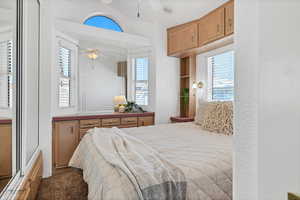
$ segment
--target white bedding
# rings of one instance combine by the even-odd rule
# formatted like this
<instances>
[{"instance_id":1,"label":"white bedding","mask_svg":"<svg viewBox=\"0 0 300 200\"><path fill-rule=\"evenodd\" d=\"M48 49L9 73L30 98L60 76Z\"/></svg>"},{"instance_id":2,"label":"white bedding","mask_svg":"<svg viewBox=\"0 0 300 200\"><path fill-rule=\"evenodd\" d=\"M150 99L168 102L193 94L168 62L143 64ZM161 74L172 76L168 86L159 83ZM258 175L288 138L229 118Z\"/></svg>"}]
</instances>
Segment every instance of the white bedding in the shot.
<instances>
[{"instance_id":1,"label":"white bedding","mask_svg":"<svg viewBox=\"0 0 300 200\"><path fill-rule=\"evenodd\" d=\"M148 145L161 154L161 156L177 167L184 173L187 183L187 199L192 200L228 200L232 199L232 138L229 136L211 133L201 130L200 127L191 123L182 123L178 124L171 124L125 129L123 129L124 132L141 140ZM83 169L84 180L89 184L89 194L88 198L91 200L132 200L139 199L134 187L130 182L125 174L114 168L110 165L98 151L91 134L87 134L83 139L74 154L70 162L70 166Z\"/></svg>"}]
</instances>

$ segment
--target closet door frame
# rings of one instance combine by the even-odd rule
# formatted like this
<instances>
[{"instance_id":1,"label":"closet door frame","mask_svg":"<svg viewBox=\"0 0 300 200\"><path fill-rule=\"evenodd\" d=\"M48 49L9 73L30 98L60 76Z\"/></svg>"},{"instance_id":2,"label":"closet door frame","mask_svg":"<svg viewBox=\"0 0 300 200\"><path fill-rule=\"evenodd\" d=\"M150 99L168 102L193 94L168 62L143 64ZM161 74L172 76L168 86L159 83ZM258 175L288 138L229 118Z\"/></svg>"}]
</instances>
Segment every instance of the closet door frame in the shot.
<instances>
[{"instance_id":1,"label":"closet door frame","mask_svg":"<svg viewBox=\"0 0 300 200\"><path fill-rule=\"evenodd\" d=\"M13 146L12 151L12 173L13 175L11 179L7 184L3 191L0 195L0 199L8 199L12 198L16 195L22 175L21 176L22 160L22 100L22 96L23 92L22 87L23 63L23 0L15 0L16 4L15 23L15 32L13 33L15 41L15 48L14 53L15 55L13 59L15 63L15 95L15 99L13 103L14 106L13 111L14 117L13 115L12 125L13 123L12 130L13 130L12 135L13 142L12 143Z\"/></svg>"}]
</instances>

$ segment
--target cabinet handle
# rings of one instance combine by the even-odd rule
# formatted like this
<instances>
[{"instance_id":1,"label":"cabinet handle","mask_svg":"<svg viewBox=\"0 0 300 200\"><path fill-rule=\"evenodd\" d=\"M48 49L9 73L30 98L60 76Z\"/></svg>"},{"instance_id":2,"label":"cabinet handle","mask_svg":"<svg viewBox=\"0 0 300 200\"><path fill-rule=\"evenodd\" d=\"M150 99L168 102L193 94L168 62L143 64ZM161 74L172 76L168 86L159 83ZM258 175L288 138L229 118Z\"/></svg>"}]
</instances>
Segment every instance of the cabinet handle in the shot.
<instances>
[{"instance_id":1,"label":"cabinet handle","mask_svg":"<svg viewBox=\"0 0 300 200\"><path fill-rule=\"evenodd\" d=\"M219 34L220 29L220 25L218 23L217 27L217 31Z\"/></svg>"},{"instance_id":2,"label":"cabinet handle","mask_svg":"<svg viewBox=\"0 0 300 200\"><path fill-rule=\"evenodd\" d=\"M232 27L232 19L229 19L228 22L230 27Z\"/></svg>"},{"instance_id":3,"label":"cabinet handle","mask_svg":"<svg viewBox=\"0 0 300 200\"><path fill-rule=\"evenodd\" d=\"M71 127L71 134L75 133L74 132L74 127Z\"/></svg>"},{"instance_id":4,"label":"cabinet handle","mask_svg":"<svg viewBox=\"0 0 300 200\"><path fill-rule=\"evenodd\" d=\"M192 42L194 42L194 34L192 37Z\"/></svg>"}]
</instances>

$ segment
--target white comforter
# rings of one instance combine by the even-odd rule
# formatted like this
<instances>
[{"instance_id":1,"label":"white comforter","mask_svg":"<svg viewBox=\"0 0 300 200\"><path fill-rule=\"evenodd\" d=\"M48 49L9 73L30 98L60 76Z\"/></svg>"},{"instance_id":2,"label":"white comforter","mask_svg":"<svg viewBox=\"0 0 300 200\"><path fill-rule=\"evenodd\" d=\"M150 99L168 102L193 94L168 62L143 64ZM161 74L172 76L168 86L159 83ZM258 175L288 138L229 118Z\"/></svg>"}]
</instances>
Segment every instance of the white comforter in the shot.
<instances>
[{"instance_id":1,"label":"white comforter","mask_svg":"<svg viewBox=\"0 0 300 200\"><path fill-rule=\"evenodd\" d=\"M180 169L184 174L187 184L187 199L204 200L230 200L232 197L232 137L210 133L202 130L197 126L191 123L183 123L181 124L170 124L146 127L123 129L126 133L141 140L159 153L165 159ZM83 139L74 154L70 162L70 166L83 169L84 180L89 184L89 199L94 200L132 200L139 199L135 186L130 181L128 177L124 172L105 160L98 147L100 144L94 141L92 134L87 134Z\"/></svg>"}]
</instances>

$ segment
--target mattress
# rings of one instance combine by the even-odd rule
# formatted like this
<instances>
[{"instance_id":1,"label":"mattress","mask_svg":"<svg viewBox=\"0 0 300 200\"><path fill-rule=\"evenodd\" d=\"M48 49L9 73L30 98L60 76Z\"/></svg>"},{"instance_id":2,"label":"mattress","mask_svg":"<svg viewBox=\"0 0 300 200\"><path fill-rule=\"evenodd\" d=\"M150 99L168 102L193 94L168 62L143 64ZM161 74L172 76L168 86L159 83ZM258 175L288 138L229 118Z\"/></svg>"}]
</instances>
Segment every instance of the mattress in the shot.
<instances>
[{"instance_id":1,"label":"mattress","mask_svg":"<svg viewBox=\"0 0 300 200\"><path fill-rule=\"evenodd\" d=\"M165 159L177 167L184 173L187 183L187 200L228 200L232 199L232 137L208 132L203 130L198 126L193 123L179 123L177 124L167 124L145 127L122 129L125 133L142 141L154 149ZM70 166L83 169L83 174L84 180L88 183L89 191L88 198L92 200L134 200L139 198L135 191L134 187L128 183L128 177L117 170L112 169L109 163L103 162L104 158L99 153L90 134L87 134L83 139L76 150L70 162Z\"/></svg>"}]
</instances>

